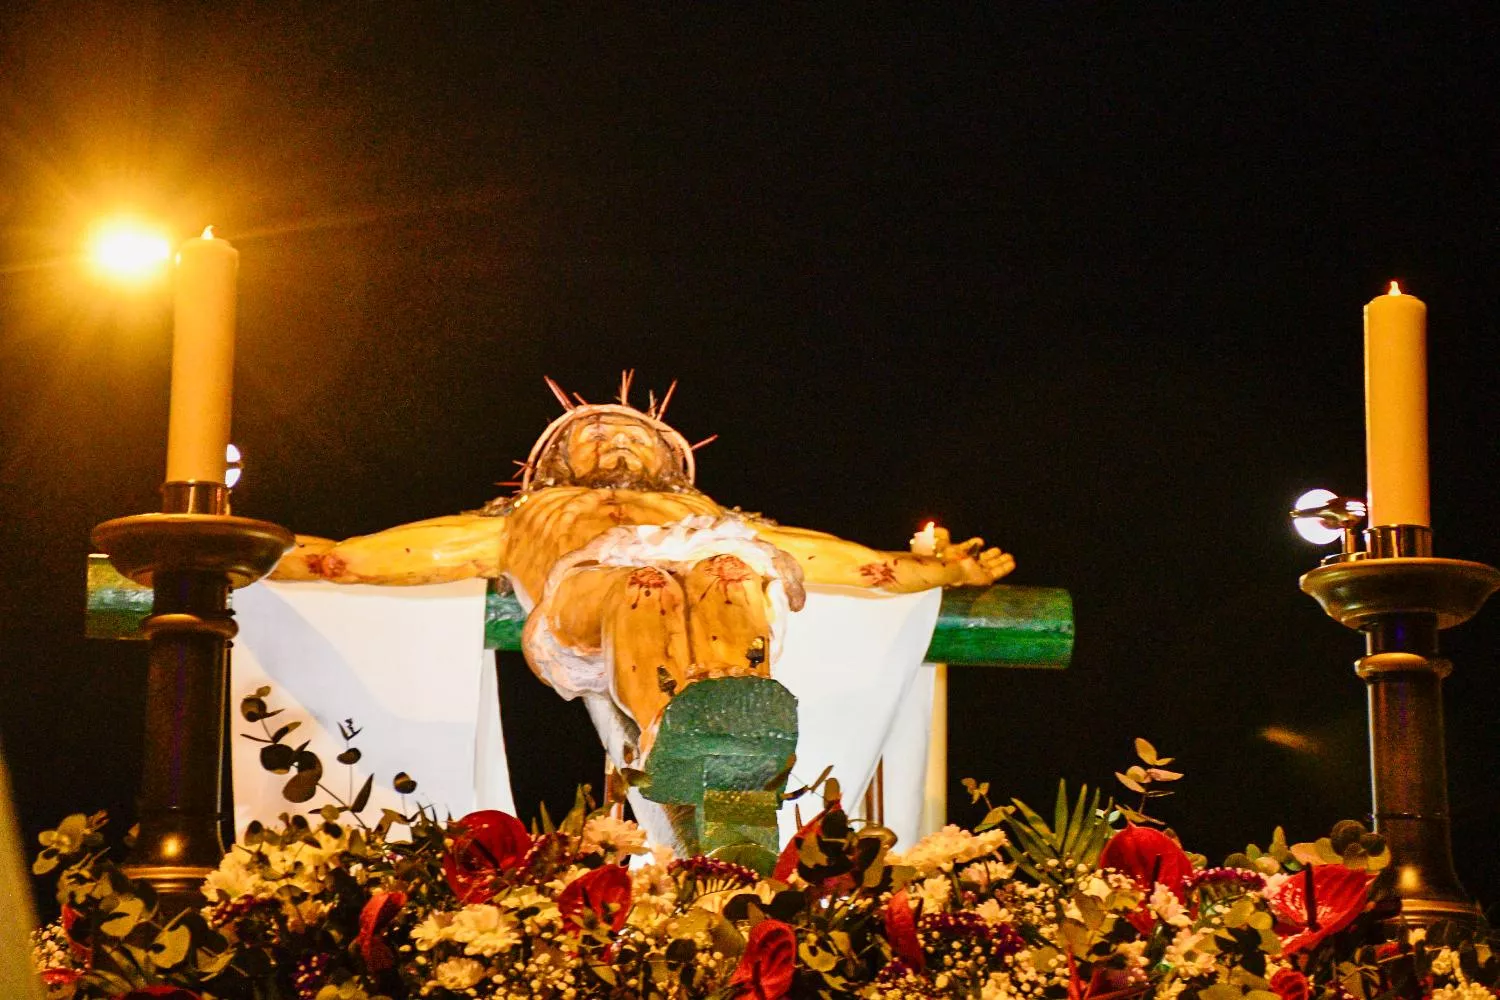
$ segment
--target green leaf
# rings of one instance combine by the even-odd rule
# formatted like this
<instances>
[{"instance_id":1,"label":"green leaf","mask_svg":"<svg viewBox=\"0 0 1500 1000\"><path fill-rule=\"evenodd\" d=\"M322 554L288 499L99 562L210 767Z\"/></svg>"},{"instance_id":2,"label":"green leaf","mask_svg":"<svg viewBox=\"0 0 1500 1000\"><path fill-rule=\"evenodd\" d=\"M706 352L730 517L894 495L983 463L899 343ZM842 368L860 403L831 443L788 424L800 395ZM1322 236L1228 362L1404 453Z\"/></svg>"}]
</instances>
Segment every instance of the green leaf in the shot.
<instances>
[{"instance_id":1,"label":"green leaf","mask_svg":"<svg viewBox=\"0 0 1500 1000\"><path fill-rule=\"evenodd\" d=\"M147 909L145 901L135 896L125 896L118 899L110 914L100 923L100 930L114 938L124 938L146 917Z\"/></svg>"},{"instance_id":2,"label":"green leaf","mask_svg":"<svg viewBox=\"0 0 1500 1000\"><path fill-rule=\"evenodd\" d=\"M281 726L273 733L271 738L274 743L278 743L287 735L301 725L301 721L292 721Z\"/></svg>"},{"instance_id":3,"label":"green leaf","mask_svg":"<svg viewBox=\"0 0 1500 1000\"><path fill-rule=\"evenodd\" d=\"M365 808L369 801L372 792L374 776L370 775L366 779L353 801L350 807L350 811L354 813L359 813Z\"/></svg>"},{"instance_id":4,"label":"green leaf","mask_svg":"<svg viewBox=\"0 0 1500 1000\"><path fill-rule=\"evenodd\" d=\"M974 832L981 833L993 828L1001 823L1014 811L1013 807L1007 806L1000 806L990 810L983 819L975 828Z\"/></svg>"},{"instance_id":5,"label":"green leaf","mask_svg":"<svg viewBox=\"0 0 1500 1000\"><path fill-rule=\"evenodd\" d=\"M1115 775L1122 785L1131 791L1140 794L1145 794L1146 789L1134 779L1123 773L1116 771Z\"/></svg>"},{"instance_id":6,"label":"green leaf","mask_svg":"<svg viewBox=\"0 0 1500 1000\"><path fill-rule=\"evenodd\" d=\"M419 785L405 771L396 773L393 779L393 786L394 790L403 795L413 793Z\"/></svg>"},{"instance_id":7,"label":"green leaf","mask_svg":"<svg viewBox=\"0 0 1500 1000\"><path fill-rule=\"evenodd\" d=\"M335 759L340 763L346 765L352 765L358 762L362 758L362 753L358 748L350 747L339 753Z\"/></svg>"},{"instance_id":8,"label":"green leaf","mask_svg":"<svg viewBox=\"0 0 1500 1000\"><path fill-rule=\"evenodd\" d=\"M1145 739L1137 737L1134 741L1135 749L1140 759L1148 765L1156 765L1163 762L1158 758L1157 752L1153 745Z\"/></svg>"},{"instance_id":9,"label":"green leaf","mask_svg":"<svg viewBox=\"0 0 1500 1000\"><path fill-rule=\"evenodd\" d=\"M191 946L192 936L191 930L183 924L170 925L161 932L149 949L156 967L169 969L181 964L186 957Z\"/></svg>"},{"instance_id":10,"label":"green leaf","mask_svg":"<svg viewBox=\"0 0 1500 1000\"><path fill-rule=\"evenodd\" d=\"M1199 1000L1240 1000L1245 995L1241 987L1227 983L1216 983L1199 990L1198 994Z\"/></svg>"}]
</instances>

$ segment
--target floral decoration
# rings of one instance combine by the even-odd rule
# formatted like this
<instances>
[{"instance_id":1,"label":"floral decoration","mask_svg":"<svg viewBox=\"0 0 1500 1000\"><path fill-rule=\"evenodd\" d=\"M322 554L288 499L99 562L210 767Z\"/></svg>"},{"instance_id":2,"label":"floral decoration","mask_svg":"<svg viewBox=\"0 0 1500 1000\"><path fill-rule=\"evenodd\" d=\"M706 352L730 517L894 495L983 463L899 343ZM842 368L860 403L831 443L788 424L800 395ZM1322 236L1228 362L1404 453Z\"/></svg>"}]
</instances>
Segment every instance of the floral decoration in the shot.
<instances>
[{"instance_id":1,"label":"floral decoration","mask_svg":"<svg viewBox=\"0 0 1500 1000\"><path fill-rule=\"evenodd\" d=\"M1050 819L1016 801L996 806L983 783L965 782L988 813L972 832L952 825L897 853L891 831L848 816L833 790L770 872L757 872L733 852L681 859L649 846L635 824L593 804L585 788L563 820L532 825L490 810L442 823L424 809L366 817L357 799L304 814L288 812L275 827L253 826L203 884L196 905L176 909L109 859L105 816L70 816L43 837L36 872L55 875L62 916L37 933L33 957L51 996L65 1000L458 1000L462 998L638 998L724 1000L965 997L986 1000L1427 1000L1491 1000L1500 970L1487 928L1403 928L1393 917L1388 854L1379 838L1348 822L1318 841L1288 846L1279 829L1266 850L1251 846L1213 867L1194 856L1139 805L1128 813L1089 789L1059 795ZM323 772L297 748L266 755L294 777ZM268 716L262 692L246 715Z\"/></svg>"}]
</instances>

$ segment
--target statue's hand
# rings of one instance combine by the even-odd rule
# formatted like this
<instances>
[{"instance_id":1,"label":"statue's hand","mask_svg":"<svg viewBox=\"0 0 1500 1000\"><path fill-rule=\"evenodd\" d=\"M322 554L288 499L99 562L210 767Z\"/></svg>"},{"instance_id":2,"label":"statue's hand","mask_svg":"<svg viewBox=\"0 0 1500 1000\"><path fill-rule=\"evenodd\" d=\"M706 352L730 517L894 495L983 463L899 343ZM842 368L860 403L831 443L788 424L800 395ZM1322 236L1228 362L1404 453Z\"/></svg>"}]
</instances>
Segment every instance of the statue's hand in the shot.
<instances>
[{"instance_id":1,"label":"statue's hand","mask_svg":"<svg viewBox=\"0 0 1500 1000\"><path fill-rule=\"evenodd\" d=\"M295 581L316 580L322 578L322 563L324 554L336 544L334 540L315 536L297 535L295 547L284 555L270 575L269 579L281 581Z\"/></svg>"},{"instance_id":2,"label":"statue's hand","mask_svg":"<svg viewBox=\"0 0 1500 1000\"><path fill-rule=\"evenodd\" d=\"M937 535L936 556L959 571L958 585L988 586L1013 571L1015 567L1014 557L995 547L985 548L983 538L974 537L957 544L951 543L948 532L944 529L938 528Z\"/></svg>"}]
</instances>

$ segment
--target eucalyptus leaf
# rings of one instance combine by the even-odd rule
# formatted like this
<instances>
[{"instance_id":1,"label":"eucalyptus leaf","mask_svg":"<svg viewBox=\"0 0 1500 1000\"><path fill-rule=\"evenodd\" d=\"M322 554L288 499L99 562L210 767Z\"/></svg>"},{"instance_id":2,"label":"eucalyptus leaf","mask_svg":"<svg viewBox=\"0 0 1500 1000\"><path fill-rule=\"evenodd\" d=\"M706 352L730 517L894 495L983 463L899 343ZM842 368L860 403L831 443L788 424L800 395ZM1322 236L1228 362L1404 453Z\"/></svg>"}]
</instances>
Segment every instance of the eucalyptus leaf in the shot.
<instances>
[{"instance_id":1,"label":"eucalyptus leaf","mask_svg":"<svg viewBox=\"0 0 1500 1000\"><path fill-rule=\"evenodd\" d=\"M192 933L189 927L180 924L170 925L157 935L156 939L149 949L154 963L158 968L173 968L182 963L187 956L192 942Z\"/></svg>"}]
</instances>

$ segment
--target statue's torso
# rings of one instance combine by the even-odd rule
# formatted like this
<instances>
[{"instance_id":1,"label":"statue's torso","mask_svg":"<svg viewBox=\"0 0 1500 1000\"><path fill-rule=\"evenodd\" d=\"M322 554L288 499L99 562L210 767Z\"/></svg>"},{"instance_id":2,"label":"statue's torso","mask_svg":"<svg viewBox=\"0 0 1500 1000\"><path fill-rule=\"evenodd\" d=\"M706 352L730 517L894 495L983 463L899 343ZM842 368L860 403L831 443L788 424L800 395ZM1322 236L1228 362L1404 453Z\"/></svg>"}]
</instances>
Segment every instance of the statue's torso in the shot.
<instances>
[{"instance_id":1,"label":"statue's torso","mask_svg":"<svg viewBox=\"0 0 1500 1000\"><path fill-rule=\"evenodd\" d=\"M502 565L533 599L540 597L550 570L559 558L576 550L612 528L624 525L665 524L696 515L723 513L721 508L708 497L694 493L646 492L569 486L541 489L530 494L508 514Z\"/></svg>"}]
</instances>

